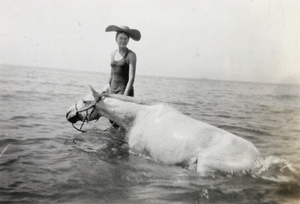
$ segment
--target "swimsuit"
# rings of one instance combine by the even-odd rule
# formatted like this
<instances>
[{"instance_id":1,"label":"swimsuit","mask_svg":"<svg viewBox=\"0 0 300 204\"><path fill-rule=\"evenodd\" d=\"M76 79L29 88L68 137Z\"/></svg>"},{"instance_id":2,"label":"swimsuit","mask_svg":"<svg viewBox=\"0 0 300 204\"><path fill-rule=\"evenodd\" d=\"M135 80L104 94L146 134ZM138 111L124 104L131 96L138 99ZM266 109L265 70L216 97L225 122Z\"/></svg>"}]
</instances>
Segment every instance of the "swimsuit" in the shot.
<instances>
[{"instance_id":1,"label":"swimsuit","mask_svg":"<svg viewBox=\"0 0 300 204\"><path fill-rule=\"evenodd\" d=\"M117 94L121 94L123 95L125 91L129 78L129 65L126 60L126 58L129 52L131 52L132 51L128 50L124 57L120 60L117 61L114 59L115 55L113 56L111 62L112 80L110 85L111 89L110 93ZM134 96L134 91L132 86L131 92L130 90L129 96ZM117 52L116 50L115 54Z\"/></svg>"}]
</instances>

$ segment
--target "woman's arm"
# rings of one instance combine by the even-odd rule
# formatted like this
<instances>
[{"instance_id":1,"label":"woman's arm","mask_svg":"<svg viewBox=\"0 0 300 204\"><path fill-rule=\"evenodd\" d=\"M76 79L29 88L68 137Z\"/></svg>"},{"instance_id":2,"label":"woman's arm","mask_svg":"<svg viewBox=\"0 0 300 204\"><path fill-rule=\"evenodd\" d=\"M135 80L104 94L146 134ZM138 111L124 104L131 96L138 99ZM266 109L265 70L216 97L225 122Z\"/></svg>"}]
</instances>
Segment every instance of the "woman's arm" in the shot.
<instances>
[{"instance_id":1,"label":"woman's arm","mask_svg":"<svg viewBox=\"0 0 300 204\"><path fill-rule=\"evenodd\" d=\"M129 61L129 79L125 90L124 95L129 95L130 92L133 86L135 78L136 66L136 60L137 62L136 54L134 52L130 52L128 55Z\"/></svg>"}]
</instances>

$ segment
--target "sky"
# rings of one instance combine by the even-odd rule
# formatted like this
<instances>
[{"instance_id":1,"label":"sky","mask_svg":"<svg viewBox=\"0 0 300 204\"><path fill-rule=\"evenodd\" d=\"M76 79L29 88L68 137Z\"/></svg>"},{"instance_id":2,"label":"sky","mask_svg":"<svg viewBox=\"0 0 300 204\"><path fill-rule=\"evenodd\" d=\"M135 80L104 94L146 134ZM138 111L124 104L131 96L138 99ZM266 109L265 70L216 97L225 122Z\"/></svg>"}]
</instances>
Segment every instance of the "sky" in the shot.
<instances>
[{"instance_id":1,"label":"sky","mask_svg":"<svg viewBox=\"0 0 300 204\"><path fill-rule=\"evenodd\" d=\"M131 40L127 46L137 54L137 61L136 74L141 75L171 77L198 78L272 83L300 83L300 0L294 0L130 0L0 0L0 64L53 68L74 69L110 73L110 55L117 47L114 33L104 31L108 25L126 25L132 28L140 30L142 37L138 42Z\"/></svg>"}]
</instances>

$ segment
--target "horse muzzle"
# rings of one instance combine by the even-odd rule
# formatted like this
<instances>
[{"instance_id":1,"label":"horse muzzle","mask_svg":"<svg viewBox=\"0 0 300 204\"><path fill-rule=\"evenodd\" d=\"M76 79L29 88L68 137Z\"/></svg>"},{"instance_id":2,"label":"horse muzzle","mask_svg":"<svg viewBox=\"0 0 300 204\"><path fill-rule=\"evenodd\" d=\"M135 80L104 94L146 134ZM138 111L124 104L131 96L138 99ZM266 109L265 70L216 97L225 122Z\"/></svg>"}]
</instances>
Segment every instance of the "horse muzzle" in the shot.
<instances>
[{"instance_id":1,"label":"horse muzzle","mask_svg":"<svg viewBox=\"0 0 300 204\"><path fill-rule=\"evenodd\" d=\"M75 123L80 120L82 121L83 119L81 115L79 114L71 115L71 112L73 111L69 111L68 113L67 111L66 118L70 123Z\"/></svg>"}]
</instances>

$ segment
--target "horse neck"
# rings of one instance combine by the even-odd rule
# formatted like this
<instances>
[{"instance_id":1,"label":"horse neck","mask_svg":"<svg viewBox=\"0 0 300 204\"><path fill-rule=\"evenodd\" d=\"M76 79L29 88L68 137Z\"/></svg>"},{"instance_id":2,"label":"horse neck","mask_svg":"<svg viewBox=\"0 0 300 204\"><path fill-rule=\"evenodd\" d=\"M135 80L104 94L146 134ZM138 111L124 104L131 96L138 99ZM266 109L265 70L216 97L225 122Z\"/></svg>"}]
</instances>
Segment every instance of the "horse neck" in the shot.
<instances>
[{"instance_id":1,"label":"horse neck","mask_svg":"<svg viewBox=\"0 0 300 204\"><path fill-rule=\"evenodd\" d=\"M99 102L97 106L98 110L100 114L101 115L113 121L119 125L127 130L132 126L135 119L138 113L143 107L143 105L129 101L120 100L120 99L112 97L106 97Z\"/></svg>"}]
</instances>

